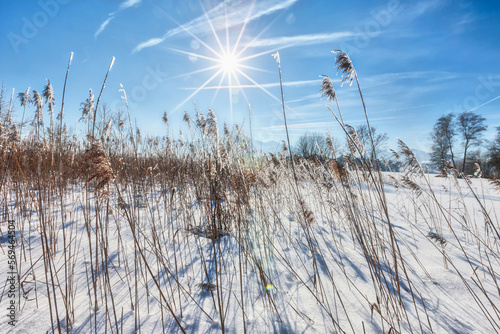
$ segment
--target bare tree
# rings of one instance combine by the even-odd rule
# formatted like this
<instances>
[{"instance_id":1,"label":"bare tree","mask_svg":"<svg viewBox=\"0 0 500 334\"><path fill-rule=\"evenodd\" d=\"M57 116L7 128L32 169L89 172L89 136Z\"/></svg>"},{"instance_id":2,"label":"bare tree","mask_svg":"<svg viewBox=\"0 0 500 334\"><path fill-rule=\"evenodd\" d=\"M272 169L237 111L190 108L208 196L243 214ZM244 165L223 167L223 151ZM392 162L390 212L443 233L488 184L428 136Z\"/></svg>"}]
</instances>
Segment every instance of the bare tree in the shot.
<instances>
[{"instance_id":1,"label":"bare tree","mask_svg":"<svg viewBox=\"0 0 500 334\"><path fill-rule=\"evenodd\" d=\"M454 137L456 134L453 121L454 115L450 113L439 118L433 128L431 135L432 144L431 149L431 161L438 165L443 164L443 160L448 161L450 158L455 168L455 163L454 159L453 148Z\"/></svg>"},{"instance_id":2,"label":"bare tree","mask_svg":"<svg viewBox=\"0 0 500 334\"><path fill-rule=\"evenodd\" d=\"M376 128L372 127L370 128L373 141L373 146L370 138L370 132L367 125L363 124L357 127L356 131L361 142L365 148L370 159L374 161L377 156L386 148L386 144L388 139L387 133L377 133Z\"/></svg>"},{"instance_id":3,"label":"bare tree","mask_svg":"<svg viewBox=\"0 0 500 334\"><path fill-rule=\"evenodd\" d=\"M493 167L496 174L500 173L500 126L498 126L497 128L496 126L497 133L495 139L490 143L489 148L489 163L490 167Z\"/></svg>"},{"instance_id":4,"label":"bare tree","mask_svg":"<svg viewBox=\"0 0 500 334\"><path fill-rule=\"evenodd\" d=\"M456 169L455 159L453 149L455 137L457 133L454 121L455 116L452 112L447 115L445 115L438 119L438 123L441 128L449 149L451 160L454 167Z\"/></svg>"},{"instance_id":5,"label":"bare tree","mask_svg":"<svg viewBox=\"0 0 500 334\"><path fill-rule=\"evenodd\" d=\"M466 171L465 170L465 166L467 161L467 151L470 147L475 145L479 145L482 141L483 132L487 130L487 125L484 124L486 119L475 113L468 111L469 112L464 112L458 115L457 123L458 131L462 137L464 141L464 152L462 168L462 172Z\"/></svg>"},{"instance_id":6,"label":"bare tree","mask_svg":"<svg viewBox=\"0 0 500 334\"><path fill-rule=\"evenodd\" d=\"M295 153L305 158L318 157L318 158L323 157L331 158L334 155L331 149L331 145L327 144L326 138L323 134L319 133L306 133L299 138L295 149Z\"/></svg>"}]
</instances>

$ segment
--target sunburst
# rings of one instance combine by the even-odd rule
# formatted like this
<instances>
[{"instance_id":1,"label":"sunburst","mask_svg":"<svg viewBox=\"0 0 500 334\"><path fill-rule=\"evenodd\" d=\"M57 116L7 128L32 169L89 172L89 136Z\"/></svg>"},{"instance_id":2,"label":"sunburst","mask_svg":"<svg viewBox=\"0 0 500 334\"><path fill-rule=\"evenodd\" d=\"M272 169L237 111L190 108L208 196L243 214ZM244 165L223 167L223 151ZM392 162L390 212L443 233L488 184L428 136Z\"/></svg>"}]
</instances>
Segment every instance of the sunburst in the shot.
<instances>
[{"instance_id":1,"label":"sunburst","mask_svg":"<svg viewBox=\"0 0 500 334\"><path fill-rule=\"evenodd\" d=\"M212 100L213 104L220 90L227 90L230 109L231 121L233 117L233 94L237 89L241 92L246 102L249 103L245 90L247 88L258 88L276 101L281 102L280 100L255 80L249 72L254 71L270 72L263 69L247 65L246 62L254 58L266 55L270 55L275 49L265 51L256 53L249 52L252 41L258 39L269 27L272 23L264 29L249 43L242 45L242 37L244 36L247 25L250 20L252 11L250 10L241 25L241 28L237 34L230 33L230 26L228 23L228 16L226 10L225 21L225 35L223 40L219 35L211 19L202 4L201 4L205 17L215 41L214 45L210 45L190 30L185 28L174 20L168 13L164 13L194 39L197 44L204 47L204 53L189 51L167 47L168 50L181 54L186 55L192 59L203 59L209 61L210 65L188 73L182 74L172 78L185 77L206 72L213 73L210 77L174 108L170 112L175 113L186 103L192 99L202 90L215 90ZM244 79L252 84L242 85L240 81Z\"/></svg>"},{"instance_id":2,"label":"sunburst","mask_svg":"<svg viewBox=\"0 0 500 334\"><path fill-rule=\"evenodd\" d=\"M232 53L227 53L222 55L222 56L219 60L220 66L224 71L227 74L234 75L237 70L238 70L239 66L240 59L237 56L237 55L231 52Z\"/></svg>"}]
</instances>

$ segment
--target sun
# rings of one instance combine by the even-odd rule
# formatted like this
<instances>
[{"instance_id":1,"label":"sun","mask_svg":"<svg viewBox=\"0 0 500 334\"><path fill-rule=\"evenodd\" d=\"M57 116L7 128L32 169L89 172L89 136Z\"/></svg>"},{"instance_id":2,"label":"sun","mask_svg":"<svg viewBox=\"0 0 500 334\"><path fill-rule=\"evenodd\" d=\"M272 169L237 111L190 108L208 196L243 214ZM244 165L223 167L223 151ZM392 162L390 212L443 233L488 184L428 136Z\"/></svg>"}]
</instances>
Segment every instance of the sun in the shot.
<instances>
[{"instance_id":1,"label":"sun","mask_svg":"<svg viewBox=\"0 0 500 334\"><path fill-rule=\"evenodd\" d=\"M241 30L231 33L226 10L226 17L215 19L220 23L225 21L225 27L218 26L217 29L207 11L202 6L206 19L214 38L214 43L207 42L206 38L201 38L192 31L177 23L181 29L192 37L193 41L190 46L197 51L189 50L190 51L166 47L168 50L185 55L194 60L202 59L208 61L210 65L191 72L179 75L173 78L187 77L196 74L207 72L213 73L206 81L199 86L191 89L194 91L171 111L173 113L181 109L183 105L194 97L202 90L214 90L212 104L220 91L227 91L228 93L230 115L232 120L233 114L233 96L236 91L240 92L249 106L249 102L245 92L246 88L258 88L276 101L281 103L281 100L268 91L265 87L257 82L248 72L250 71L269 72L269 71L250 66L246 64L249 60L276 52L276 49L259 52L252 52L251 48L252 42L258 38L267 28L257 35L249 42L244 43L242 39L247 25L250 20L252 10L250 10L245 19L241 24ZM222 32L221 37L217 32ZM191 46L196 44L196 49ZM169 17L168 13L164 13ZM242 85L242 80L245 81Z\"/></svg>"},{"instance_id":2,"label":"sun","mask_svg":"<svg viewBox=\"0 0 500 334\"><path fill-rule=\"evenodd\" d=\"M238 56L234 53L225 53L220 56L220 57L218 61L220 64L220 68L227 74L231 75L235 73L240 70L240 60Z\"/></svg>"}]
</instances>

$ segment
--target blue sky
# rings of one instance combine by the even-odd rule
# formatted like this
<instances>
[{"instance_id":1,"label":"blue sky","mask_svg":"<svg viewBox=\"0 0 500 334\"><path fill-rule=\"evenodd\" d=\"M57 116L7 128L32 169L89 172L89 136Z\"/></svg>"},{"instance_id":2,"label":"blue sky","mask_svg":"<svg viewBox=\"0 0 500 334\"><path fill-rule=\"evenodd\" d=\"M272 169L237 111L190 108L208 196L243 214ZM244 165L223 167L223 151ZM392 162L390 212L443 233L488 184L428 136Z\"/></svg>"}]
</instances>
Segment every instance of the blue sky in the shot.
<instances>
[{"instance_id":1,"label":"blue sky","mask_svg":"<svg viewBox=\"0 0 500 334\"><path fill-rule=\"evenodd\" d=\"M47 78L51 80L56 94L56 111L59 107L68 57L75 52L68 80L65 107L66 122L81 134L84 126L76 124L81 115L80 106L91 87L97 96L112 56L116 58L101 99L114 109L125 108L119 91L121 82L127 92L132 114L144 134L163 135L167 128L160 122L164 111L168 111L171 131L182 129L184 111L194 114L194 99L200 111L215 110L220 123L248 125L248 103L252 105L252 125L255 138L265 141L282 141L285 137L281 107L278 68L272 54L279 50L280 54L289 127L293 140L305 132L325 132L329 129L334 136L342 137L342 133L325 107L327 101L320 98L320 74L327 74L333 79L346 123L356 126L364 122L363 110L356 87L340 86L340 76L335 74L333 49L343 49L350 55L358 74L372 126L390 135L389 145L394 148L397 136L414 148L430 151L429 132L437 119L445 113L472 110L486 118L489 128L486 138L493 139L495 127L500 125L500 4L496 1L425 0L342 1L324 0L195 0L116 0L104 1L48 0L3 1L0 5L0 77L9 95L13 87L16 95L29 87L41 91ZM20 119L21 109L17 104L16 118Z\"/></svg>"}]
</instances>

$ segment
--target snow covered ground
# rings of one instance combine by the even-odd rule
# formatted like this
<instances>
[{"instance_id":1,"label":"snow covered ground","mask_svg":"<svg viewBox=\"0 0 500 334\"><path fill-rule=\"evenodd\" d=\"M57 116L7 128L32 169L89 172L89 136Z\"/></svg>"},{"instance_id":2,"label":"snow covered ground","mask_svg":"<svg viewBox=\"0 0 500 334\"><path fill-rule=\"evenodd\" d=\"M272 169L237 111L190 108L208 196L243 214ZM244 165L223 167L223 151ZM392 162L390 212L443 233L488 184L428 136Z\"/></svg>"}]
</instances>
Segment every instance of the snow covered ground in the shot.
<instances>
[{"instance_id":1,"label":"snow covered ground","mask_svg":"<svg viewBox=\"0 0 500 334\"><path fill-rule=\"evenodd\" d=\"M130 185L114 187L108 199L97 198L80 183L71 184L61 199L58 192L26 185L24 189L10 187L1 212L0 282L8 282L8 219L15 225L18 290L13 298L8 298L8 283L2 293L0 333L39 333L65 331L76 333L182 333L334 333L399 333L491 333L500 331L500 278L499 225L500 192L483 179L472 179L470 185L465 179L383 173L383 191L364 177L353 175L349 184L313 178L302 180L298 196L291 182L265 180L253 186L248 199L236 195L218 199L203 197L193 185L171 188L144 183L134 188ZM10 326L7 307L13 299L17 307L15 326Z\"/></svg>"}]
</instances>

